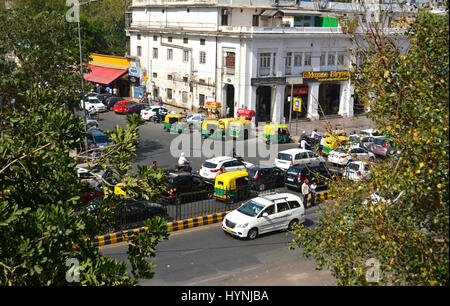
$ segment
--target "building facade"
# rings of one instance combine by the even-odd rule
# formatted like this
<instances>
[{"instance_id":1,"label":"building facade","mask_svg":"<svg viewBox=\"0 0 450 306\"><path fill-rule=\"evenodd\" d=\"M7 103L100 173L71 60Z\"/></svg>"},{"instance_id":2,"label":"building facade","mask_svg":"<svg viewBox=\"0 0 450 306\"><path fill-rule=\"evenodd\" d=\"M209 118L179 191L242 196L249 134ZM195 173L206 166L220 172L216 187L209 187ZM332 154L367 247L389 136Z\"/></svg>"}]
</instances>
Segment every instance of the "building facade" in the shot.
<instances>
[{"instance_id":1,"label":"building facade","mask_svg":"<svg viewBox=\"0 0 450 306\"><path fill-rule=\"evenodd\" d=\"M337 17L344 15L357 18L379 19L378 15L372 13L368 16L363 16L357 3L338 3L323 1L311 2L295 0L133 0L128 15L127 33L129 37L131 65L149 71L145 89L155 98L162 98L164 102L195 111L209 101L219 101L223 104L222 114L226 113L227 107L234 116L240 107L256 110L256 121L286 122L291 118L307 118L314 120L326 115L336 115L352 117L357 110L354 106L353 89L349 76L350 65L354 60L351 54L352 43L339 23ZM301 98L301 112L292 112L291 98Z\"/></svg>"}]
</instances>

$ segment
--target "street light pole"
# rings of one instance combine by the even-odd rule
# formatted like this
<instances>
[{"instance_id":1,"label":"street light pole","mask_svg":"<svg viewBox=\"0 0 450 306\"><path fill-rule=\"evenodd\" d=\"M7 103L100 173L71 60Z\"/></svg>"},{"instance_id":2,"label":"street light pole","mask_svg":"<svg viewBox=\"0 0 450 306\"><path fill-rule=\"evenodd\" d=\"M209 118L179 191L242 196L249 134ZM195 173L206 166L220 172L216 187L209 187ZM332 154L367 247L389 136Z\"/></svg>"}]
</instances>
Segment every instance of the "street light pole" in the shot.
<instances>
[{"instance_id":1,"label":"street light pole","mask_svg":"<svg viewBox=\"0 0 450 306\"><path fill-rule=\"evenodd\" d=\"M87 132L87 117L85 104L84 89L84 78L83 67L82 46L81 36L80 19L80 9L82 5L89 4L92 2L96 2L101 0L91 0L87 2L76 2L75 4L77 7L78 15L77 13L78 19L77 17L78 33L79 47L80 61L81 83L82 103L83 107L84 119L84 127L86 134ZM86 151L88 148L88 144L87 137L84 137L84 141L85 149Z\"/></svg>"}]
</instances>

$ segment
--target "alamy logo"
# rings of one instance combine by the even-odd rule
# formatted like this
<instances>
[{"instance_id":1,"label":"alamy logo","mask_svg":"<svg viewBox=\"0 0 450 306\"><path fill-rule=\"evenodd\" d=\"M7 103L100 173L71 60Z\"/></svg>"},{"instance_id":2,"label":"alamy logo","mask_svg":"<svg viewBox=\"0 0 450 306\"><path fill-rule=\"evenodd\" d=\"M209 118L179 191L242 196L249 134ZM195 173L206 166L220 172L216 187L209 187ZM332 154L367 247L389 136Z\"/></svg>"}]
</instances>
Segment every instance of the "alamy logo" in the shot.
<instances>
[{"instance_id":1,"label":"alamy logo","mask_svg":"<svg viewBox=\"0 0 450 306\"><path fill-rule=\"evenodd\" d=\"M66 267L70 267L66 272L65 277L67 282L71 283L80 281L79 278L80 274L79 261L75 258L70 258L66 261L65 265Z\"/></svg>"},{"instance_id":2,"label":"alamy logo","mask_svg":"<svg viewBox=\"0 0 450 306\"><path fill-rule=\"evenodd\" d=\"M66 13L65 17L67 22L79 22L80 16L80 4L78 0L66 0L66 6L70 7Z\"/></svg>"},{"instance_id":3,"label":"alamy logo","mask_svg":"<svg viewBox=\"0 0 450 306\"><path fill-rule=\"evenodd\" d=\"M370 283L375 283L379 282L380 278L380 263L377 259L373 258L371 258L367 260L365 265L369 268L367 269L366 274L366 281Z\"/></svg>"}]
</instances>

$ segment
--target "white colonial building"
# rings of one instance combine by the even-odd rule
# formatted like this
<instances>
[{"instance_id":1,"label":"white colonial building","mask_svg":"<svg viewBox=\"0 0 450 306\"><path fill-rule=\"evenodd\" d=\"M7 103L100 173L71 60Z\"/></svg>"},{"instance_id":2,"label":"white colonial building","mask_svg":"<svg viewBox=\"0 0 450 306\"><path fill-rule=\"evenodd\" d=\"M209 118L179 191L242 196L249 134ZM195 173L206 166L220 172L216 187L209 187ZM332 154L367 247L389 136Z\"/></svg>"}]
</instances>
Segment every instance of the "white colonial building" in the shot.
<instances>
[{"instance_id":1,"label":"white colonial building","mask_svg":"<svg viewBox=\"0 0 450 306\"><path fill-rule=\"evenodd\" d=\"M294 116L318 119L323 115L353 116L355 112L352 94L353 90L349 77L351 41L338 22L337 15L378 20L377 9L372 9L370 15L361 15L361 8L359 3L342 3L322 1L312 2L293 0L133 0L128 15L127 33L129 37L131 65L145 69L148 75L146 84L135 84L136 96L141 85L156 98L161 97L164 102L193 110L197 109L208 101L220 101L223 106L223 115L228 106L232 114L242 107L255 110L257 114L256 121L288 122L291 110L290 97L302 98L301 112L294 112Z\"/></svg>"}]
</instances>

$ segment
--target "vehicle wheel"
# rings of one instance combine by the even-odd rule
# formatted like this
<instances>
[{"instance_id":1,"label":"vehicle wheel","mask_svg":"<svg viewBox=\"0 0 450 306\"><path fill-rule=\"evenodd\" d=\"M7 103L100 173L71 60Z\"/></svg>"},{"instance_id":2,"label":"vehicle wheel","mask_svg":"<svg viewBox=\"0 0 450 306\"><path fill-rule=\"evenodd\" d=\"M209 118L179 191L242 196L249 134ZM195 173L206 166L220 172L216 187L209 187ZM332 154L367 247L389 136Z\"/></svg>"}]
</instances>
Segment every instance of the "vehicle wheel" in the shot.
<instances>
[{"instance_id":1,"label":"vehicle wheel","mask_svg":"<svg viewBox=\"0 0 450 306\"><path fill-rule=\"evenodd\" d=\"M265 189L265 185L264 184L260 184L259 187L259 191L264 191Z\"/></svg>"},{"instance_id":2,"label":"vehicle wheel","mask_svg":"<svg viewBox=\"0 0 450 306\"><path fill-rule=\"evenodd\" d=\"M258 230L257 228L253 228L250 230L249 231L247 235L247 237L249 240L253 240L257 238L258 234Z\"/></svg>"},{"instance_id":3,"label":"vehicle wheel","mask_svg":"<svg viewBox=\"0 0 450 306\"><path fill-rule=\"evenodd\" d=\"M207 194L207 198L210 199L214 198L213 197L213 192L208 192Z\"/></svg>"},{"instance_id":4,"label":"vehicle wheel","mask_svg":"<svg viewBox=\"0 0 450 306\"><path fill-rule=\"evenodd\" d=\"M294 227L300 222L296 219L295 219L291 221L288 226L288 230L290 231L294 230Z\"/></svg>"}]
</instances>

